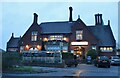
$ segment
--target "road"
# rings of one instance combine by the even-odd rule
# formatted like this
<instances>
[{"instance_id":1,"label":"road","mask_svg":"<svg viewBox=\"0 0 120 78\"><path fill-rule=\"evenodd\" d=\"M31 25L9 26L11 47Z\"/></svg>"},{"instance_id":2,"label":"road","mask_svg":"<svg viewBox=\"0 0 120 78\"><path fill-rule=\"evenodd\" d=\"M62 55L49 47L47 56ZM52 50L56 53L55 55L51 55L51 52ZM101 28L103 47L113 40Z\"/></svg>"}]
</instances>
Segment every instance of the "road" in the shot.
<instances>
[{"instance_id":1,"label":"road","mask_svg":"<svg viewBox=\"0 0 120 78\"><path fill-rule=\"evenodd\" d=\"M75 77L80 78L84 77L82 78L96 78L97 75L97 78L101 78L102 75L102 78L107 78L109 75L109 78L120 78L117 76L120 76L120 67L118 66L111 66L111 68L104 68L106 67L98 68L93 65L81 64L76 67L73 67L59 68L41 67L37 67L35 65L33 68L38 70L42 68L44 70L53 70L57 72L44 73L34 74L3 74L2 78L25 78L23 77L28 78L49 78L47 77L52 78L56 77L59 78L73 78Z\"/></svg>"}]
</instances>

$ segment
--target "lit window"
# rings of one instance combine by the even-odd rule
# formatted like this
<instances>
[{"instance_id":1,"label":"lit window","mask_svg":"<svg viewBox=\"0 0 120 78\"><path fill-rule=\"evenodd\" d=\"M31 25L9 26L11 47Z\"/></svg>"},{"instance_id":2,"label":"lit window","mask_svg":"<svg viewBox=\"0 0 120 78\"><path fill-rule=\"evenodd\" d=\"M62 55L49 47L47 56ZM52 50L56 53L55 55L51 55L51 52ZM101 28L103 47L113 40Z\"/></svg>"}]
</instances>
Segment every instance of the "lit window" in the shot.
<instances>
[{"instance_id":1,"label":"lit window","mask_svg":"<svg viewBox=\"0 0 120 78\"><path fill-rule=\"evenodd\" d=\"M106 50L106 47L104 47L104 50Z\"/></svg>"},{"instance_id":2,"label":"lit window","mask_svg":"<svg viewBox=\"0 0 120 78\"><path fill-rule=\"evenodd\" d=\"M109 46L108 48L107 46L107 50L110 50Z\"/></svg>"},{"instance_id":3,"label":"lit window","mask_svg":"<svg viewBox=\"0 0 120 78\"><path fill-rule=\"evenodd\" d=\"M94 46L96 45L92 46L92 49L96 50L96 46Z\"/></svg>"},{"instance_id":4,"label":"lit window","mask_svg":"<svg viewBox=\"0 0 120 78\"><path fill-rule=\"evenodd\" d=\"M49 40L63 40L63 35L50 35L49 38Z\"/></svg>"},{"instance_id":5,"label":"lit window","mask_svg":"<svg viewBox=\"0 0 120 78\"><path fill-rule=\"evenodd\" d=\"M100 49L101 50L103 50L102 46Z\"/></svg>"},{"instance_id":6,"label":"lit window","mask_svg":"<svg viewBox=\"0 0 120 78\"><path fill-rule=\"evenodd\" d=\"M83 30L77 30L76 33L76 40L82 40L83 38Z\"/></svg>"},{"instance_id":7,"label":"lit window","mask_svg":"<svg viewBox=\"0 0 120 78\"><path fill-rule=\"evenodd\" d=\"M111 52L113 49L111 46L110 48Z\"/></svg>"},{"instance_id":8,"label":"lit window","mask_svg":"<svg viewBox=\"0 0 120 78\"><path fill-rule=\"evenodd\" d=\"M37 36L38 32L37 31L33 31L31 34L31 41L37 41Z\"/></svg>"},{"instance_id":9,"label":"lit window","mask_svg":"<svg viewBox=\"0 0 120 78\"><path fill-rule=\"evenodd\" d=\"M100 50L103 52L112 52L113 50L113 48L111 47L100 47Z\"/></svg>"}]
</instances>

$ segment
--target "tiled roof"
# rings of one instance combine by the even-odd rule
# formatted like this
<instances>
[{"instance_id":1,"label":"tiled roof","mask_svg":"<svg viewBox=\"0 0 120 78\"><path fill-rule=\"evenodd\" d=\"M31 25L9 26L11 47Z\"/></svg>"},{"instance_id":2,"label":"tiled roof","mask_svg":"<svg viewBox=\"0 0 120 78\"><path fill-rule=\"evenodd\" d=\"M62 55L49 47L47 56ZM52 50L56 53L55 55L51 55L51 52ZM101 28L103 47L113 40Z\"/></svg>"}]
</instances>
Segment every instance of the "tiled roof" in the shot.
<instances>
[{"instance_id":1,"label":"tiled roof","mask_svg":"<svg viewBox=\"0 0 120 78\"><path fill-rule=\"evenodd\" d=\"M93 34L99 41L99 46L115 46L116 44L115 45L115 40L111 29L109 25L98 25L94 26L86 26L89 30L89 32L90 30L92 34L93 32ZM74 22L70 22L66 21L68 22L51 22L41 23L40 26L42 29L42 33L44 34L59 33L71 33L71 25L72 27L75 22L74 20Z\"/></svg>"},{"instance_id":2,"label":"tiled roof","mask_svg":"<svg viewBox=\"0 0 120 78\"><path fill-rule=\"evenodd\" d=\"M7 45L8 49L10 47L18 47L18 43L20 39L20 37L16 38L12 37L14 38L12 38L8 41Z\"/></svg>"},{"instance_id":3,"label":"tiled roof","mask_svg":"<svg viewBox=\"0 0 120 78\"><path fill-rule=\"evenodd\" d=\"M43 34L56 33L71 33L71 27L74 23L75 22L70 22L66 21L68 22L51 22L41 23L40 26L42 28L42 32Z\"/></svg>"},{"instance_id":4,"label":"tiled roof","mask_svg":"<svg viewBox=\"0 0 120 78\"><path fill-rule=\"evenodd\" d=\"M99 46L115 46L115 40L111 29L109 25L97 25L99 26L95 25L97 26L87 26L88 29L95 35L98 40L99 38Z\"/></svg>"}]
</instances>

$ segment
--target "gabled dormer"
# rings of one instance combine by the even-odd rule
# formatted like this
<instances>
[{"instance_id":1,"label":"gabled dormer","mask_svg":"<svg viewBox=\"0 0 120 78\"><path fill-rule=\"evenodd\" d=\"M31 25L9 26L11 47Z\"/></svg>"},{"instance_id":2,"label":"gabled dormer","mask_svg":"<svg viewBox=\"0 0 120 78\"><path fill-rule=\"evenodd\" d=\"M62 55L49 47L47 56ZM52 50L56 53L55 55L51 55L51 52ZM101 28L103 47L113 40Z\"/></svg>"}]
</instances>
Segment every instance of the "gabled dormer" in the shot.
<instances>
[{"instance_id":1,"label":"gabled dormer","mask_svg":"<svg viewBox=\"0 0 120 78\"><path fill-rule=\"evenodd\" d=\"M92 43L90 44L96 44L97 43L97 39L89 30L86 25L80 18L80 16L78 16L78 19L77 19L75 24L72 26L71 30L72 34L71 37L71 41L87 41Z\"/></svg>"}]
</instances>

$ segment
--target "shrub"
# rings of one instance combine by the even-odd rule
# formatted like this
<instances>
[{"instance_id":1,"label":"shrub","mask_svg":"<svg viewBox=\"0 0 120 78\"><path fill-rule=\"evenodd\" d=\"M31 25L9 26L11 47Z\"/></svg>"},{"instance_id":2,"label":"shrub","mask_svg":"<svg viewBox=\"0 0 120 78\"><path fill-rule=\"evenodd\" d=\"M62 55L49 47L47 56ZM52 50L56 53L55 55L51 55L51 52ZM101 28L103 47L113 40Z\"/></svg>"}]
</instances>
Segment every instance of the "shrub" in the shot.
<instances>
[{"instance_id":1,"label":"shrub","mask_svg":"<svg viewBox=\"0 0 120 78\"><path fill-rule=\"evenodd\" d=\"M16 52L4 52L6 53L2 53L2 66L3 70L9 68L10 68L14 65L19 65L21 61L22 58L20 53Z\"/></svg>"},{"instance_id":2,"label":"shrub","mask_svg":"<svg viewBox=\"0 0 120 78\"><path fill-rule=\"evenodd\" d=\"M73 59L74 58L73 53L67 52L66 53L62 53L62 58L63 60L68 59Z\"/></svg>"},{"instance_id":3,"label":"shrub","mask_svg":"<svg viewBox=\"0 0 120 78\"><path fill-rule=\"evenodd\" d=\"M73 53L67 52L66 53L62 53L62 58L65 62L66 66L67 65L72 63L74 59L74 57Z\"/></svg>"},{"instance_id":4,"label":"shrub","mask_svg":"<svg viewBox=\"0 0 120 78\"><path fill-rule=\"evenodd\" d=\"M97 54L96 50L92 49L87 52L87 56L91 56L93 58L91 59L96 59L97 55Z\"/></svg>"}]
</instances>

